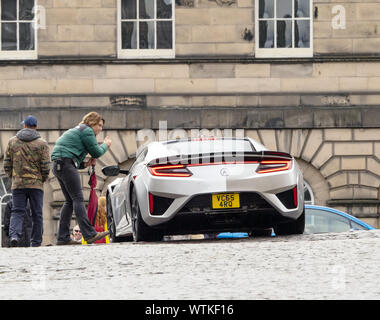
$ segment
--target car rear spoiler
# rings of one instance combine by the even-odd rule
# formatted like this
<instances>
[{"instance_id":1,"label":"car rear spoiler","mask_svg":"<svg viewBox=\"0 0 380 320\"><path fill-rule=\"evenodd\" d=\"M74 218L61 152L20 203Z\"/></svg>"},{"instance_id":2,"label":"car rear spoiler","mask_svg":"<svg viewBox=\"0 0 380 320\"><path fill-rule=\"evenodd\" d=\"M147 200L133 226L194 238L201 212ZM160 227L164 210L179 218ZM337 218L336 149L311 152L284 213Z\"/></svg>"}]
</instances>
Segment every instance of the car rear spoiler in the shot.
<instances>
[{"instance_id":1,"label":"car rear spoiler","mask_svg":"<svg viewBox=\"0 0 380 320\"><path fill-rule=\"evenodd\" d=\"M200 154L180 155L176 156L164 157L154 159L146 165L150 167L153 166L167 164L172 165L183 164L181 165L195 164L210 163L221 162L232 163L253 162L257 162L271 160L292 160L293 157L289 154L284 152L270 151L260 151L258 152L224 152L218 153Z\"/></svg>"}]
</instances>

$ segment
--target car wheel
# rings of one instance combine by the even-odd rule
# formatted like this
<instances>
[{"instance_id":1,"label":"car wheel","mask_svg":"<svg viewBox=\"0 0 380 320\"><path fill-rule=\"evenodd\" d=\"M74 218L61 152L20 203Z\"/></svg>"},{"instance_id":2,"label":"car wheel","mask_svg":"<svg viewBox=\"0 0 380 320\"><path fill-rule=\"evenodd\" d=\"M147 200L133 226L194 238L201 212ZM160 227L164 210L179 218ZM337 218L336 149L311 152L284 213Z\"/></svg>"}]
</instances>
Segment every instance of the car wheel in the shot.
<instances>
[{"instance_id":1,"label":"car wheel","mask_svg":"<svg viewBox=\"0 0 380 320\"><path fill-rule=\"evenodd\" d=\"M133 240L136 242L143 241L161 241L163 237L161 233L149 227L143 220L141 216L141 212L139 206L135 190L133 189L131 199L131 212L133 236Z\"/></svg>"},{"instance_id":2,"label":"car wheel","mask_svg":"<svg viewBox=\"0 0 380 320\"><path fill-rule=\"evenodd\" d=\"M274 230L276 235L288 235L299 234L303 234L305 227L305 209L304 209L301 215L297 220L281 224L275 225Z\"/></svg>"}]
</instances>

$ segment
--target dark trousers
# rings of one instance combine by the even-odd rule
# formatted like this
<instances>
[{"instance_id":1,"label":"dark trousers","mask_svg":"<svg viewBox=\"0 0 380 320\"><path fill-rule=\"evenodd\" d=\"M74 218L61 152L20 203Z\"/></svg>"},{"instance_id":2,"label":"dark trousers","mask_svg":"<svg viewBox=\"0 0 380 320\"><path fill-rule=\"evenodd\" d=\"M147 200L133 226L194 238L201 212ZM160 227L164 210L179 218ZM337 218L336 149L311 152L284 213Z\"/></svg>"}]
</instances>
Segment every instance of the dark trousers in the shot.
<instances>
[{"instance_id":1,"label":"dark trousers","mask_svg":"<svg viewBox=\"0 0 380 320\"><path fill-rule=\"evenodd\" d=\"M65 159L61 165L61 170L57 171L57 161L53 161L53 165L52 172L57 178L65 198L65 201L60 213L60 217L59 228L57 237L57 241L61 241L65 242L70 241L70 225L73 212L75 212L76 218L82 234L86 241L96 235L97 233L94 227L90 224L84 202L81 181L78 171L70 159Z\"/></svg>"},{"instance_id":2,"label":"dark trousers","mask_svg":"<svg viewBox=\"0 0 380 320\"><path fill-rule=\"evenodd\" d=\"M32 221L31 246L36 247L40 246L42 242L43 228L43 190L40 189L26 188L23 189L16 189L12 190L12 212L10 222L9 233L10 239L14 238L20 241L23 237L23 225L25 218L28 198L32 215Z\"/></svg>"}]
</instances>

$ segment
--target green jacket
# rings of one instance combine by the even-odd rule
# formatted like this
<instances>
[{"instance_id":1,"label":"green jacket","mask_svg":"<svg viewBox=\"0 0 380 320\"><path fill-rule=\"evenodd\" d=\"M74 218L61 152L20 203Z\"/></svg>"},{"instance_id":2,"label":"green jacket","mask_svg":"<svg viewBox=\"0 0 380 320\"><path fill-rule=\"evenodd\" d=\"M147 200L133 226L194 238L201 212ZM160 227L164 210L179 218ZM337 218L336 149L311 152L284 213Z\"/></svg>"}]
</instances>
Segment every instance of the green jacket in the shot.
<instances>
[{"instance_id":1,"label":"green jacket","mask_svg":"<svg viewBox=\"0 0 380 320\"><path fill-rule=\"evenodd\" d=\"M61 158L70 158L74 160L76 164L77 168L84 168L84 160L88 152L92 158L99 158L108 150L108 146L104 143L100 145L98 143L94 132L91 127L84 124L80 124L74 128L68 130L57 140L52 152L51 159L54 160Z\"/></svg>"},{"instance_id":2,"label":"green jacket","mask_svg":"<svg viewBox=\"0 0 380 320\"><path fill-rule=\"evenodd\" d=\"M12 179L12 190L17 189L34 188L43 190L43 183L47 180L50 169L49 148L47 142L41 138L39 133L35 130L29 128L25 128L17 132L16 136L12 137L9 141L5 152L4 161L4 170L8 176Z\"/></svg>"}]
</instances>

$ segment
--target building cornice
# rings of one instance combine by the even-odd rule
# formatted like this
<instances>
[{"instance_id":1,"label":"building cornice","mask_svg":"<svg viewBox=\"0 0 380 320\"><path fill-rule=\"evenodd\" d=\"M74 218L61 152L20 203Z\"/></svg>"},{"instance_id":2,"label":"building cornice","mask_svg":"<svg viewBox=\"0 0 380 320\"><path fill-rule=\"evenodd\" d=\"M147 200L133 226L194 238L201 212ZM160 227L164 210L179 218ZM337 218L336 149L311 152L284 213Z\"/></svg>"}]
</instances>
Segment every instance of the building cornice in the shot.
<instances>
[{"instance_id":1,"label":"building cornice","mask_svg":"<svg viewBox=\"0 0 380 320\"><path fill-rule=\"evenodd\" d=\"M256 58L252 56L195 56L187 57L185 56L172 59L119 59L115 57L72 57L68 56L62 57L57 56L53 57L41 57L36 60L4 60L0 61L0 66L8 65L44 65L67 64L185 64L208 63L234 63L261 64L265 63L276 64L324 63L371 62L380 62L380 55L337 55L319 55L309 58Z\"/></svg>"}]
</instances>

